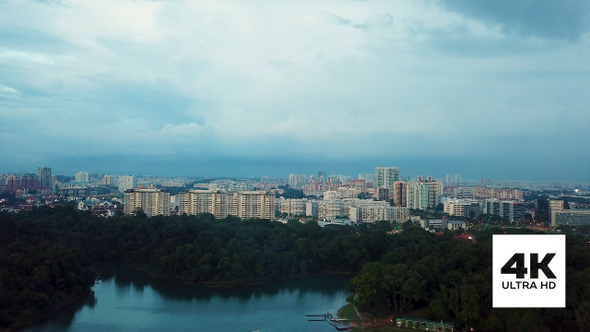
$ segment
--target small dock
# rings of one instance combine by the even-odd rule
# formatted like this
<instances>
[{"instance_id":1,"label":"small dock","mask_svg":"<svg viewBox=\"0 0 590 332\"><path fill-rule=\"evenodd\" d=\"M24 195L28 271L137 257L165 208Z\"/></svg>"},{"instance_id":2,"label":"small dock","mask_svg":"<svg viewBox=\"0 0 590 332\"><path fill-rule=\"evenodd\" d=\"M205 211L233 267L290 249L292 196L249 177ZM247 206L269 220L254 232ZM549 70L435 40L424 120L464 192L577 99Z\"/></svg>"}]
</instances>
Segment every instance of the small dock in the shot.
<instances>
[{"instance_id":1,"label":"small dock","mask_svg":"<svg viewBox=\"0 0 590 332\"><path fill-rule=\"evenodd\" d=\"M350 329L352 327L348 324L342 323L341 321L342 319L335 318L331 313L328 312L322 315L307 315L308 319L308 321L326 321L335 328L339 331L345 331Z\"/></svg>"}]
</instances>

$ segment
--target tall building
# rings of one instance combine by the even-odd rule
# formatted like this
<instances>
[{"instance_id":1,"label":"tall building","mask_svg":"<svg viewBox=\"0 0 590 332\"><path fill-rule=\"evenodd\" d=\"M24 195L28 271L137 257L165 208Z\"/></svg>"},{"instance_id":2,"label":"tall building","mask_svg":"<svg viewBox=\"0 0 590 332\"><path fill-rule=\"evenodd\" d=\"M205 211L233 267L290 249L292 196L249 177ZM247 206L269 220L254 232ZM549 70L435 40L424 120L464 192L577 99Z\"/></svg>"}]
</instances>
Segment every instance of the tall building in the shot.
<instances>
[{"instance_id":1,"label":"tall building","mask_svg":"<svg viewBox=\"0 0 590 332\"><path fill-rule=\"evenodd\" d=\"M81 171L75 173L75 182L80 182L84 183L89 182L89 173L87 172Z\"/></svg>"},{"instance_id":2,"label":"tall building","mask_svg":"<svg viewBox=\"0 0 590 332\"><path fill-rule=\"evenodd\" d=\"M14 174L10 174L7 179L7 191L11 192L15 192L16 190L20 188L20 179L18 175Z\"/></svg>"},{"instance_id":3,"label":"tall building","mask_svg":"<svg viewBox=\"0 0 590 332\"><path fill-rule=\"evenodd\" d=\"M251 218L274 220L276 208L275 209L276 197L274 192L258 191L243 191L232 194L221 190L193 190L179 194L179 213L193 215L203 213L211 213L218 219L226 218L229 214L244 219L253 219Z\"/></svg>"},{"instance_id":4,"label":"tall building","mask_svg":"<svg viewBox=\"0 0 590 332\"><path fill-rule=\"evenodd\" d=\"M524 219L524 214L525 210L524 205L516 201L503 201L496 199L485 199L483 206L483 213L488 214L497 215L508 220L512 222Z\"/></svg>"},{"instance_id":5,"label":"tall building","mask_svg":"<svg viewBox=\"0 0 590 332\"><path fill-rule=\"evenodd\" d=\"M110 175L104 175L103 180L103 184L108 185L113 185L114 183L114 177Z\"/></svg>"},{"instance_id":6,"label":"tall building","mask_svg":"<svg viewBox=\"0 0 590 332\"><path fill-rule=\"evenodd\" d=\"M139 209L143 211L147 216L151 217L159 215L168 216L170 211L170 193L156 188L145 188L139 189L130 189L125 192L124 201L124 213L129 215L134 213Z\"/></svg>"},{"instance_id":7,"label":"tall building","mask_svg":"<svg viewBox=\"0 0 590 332\"><path fill-rule=\"evenodd\" d=\"M219 190L191 190L179 194L179 214L196 215L202 213L210 213L214 215L216 219L223 219L227 217L229 213L230 202L228 194Z\"/></svg>"},{"instance_id":8,"label":"tall building","mask_svg":"<svg viewBox=\"0 0 590 332\"><path fill-rule=\"evenodd\" d=\"M134 177L135 176L119 176L118 181L118 191L121 193L134 188L136 187L136 181Z\"/></svg>"},{"instance_id":9,"label":"tall building","mask_svg":"<svg viewBox=\"0 0 590 332\"><path fill-rule=\"evenodd\" d=\"M445 184L446 182L446 184L450 184L453 183L453 175L451 174L446 174Z\"/></svg>"},{"instance_id":10,"label":"tall building","mask_svg":"<svg viewBox=\"0 0 590 332\"><path fill-rule=\"evenodd\" d=\"M399 167L375 167L375 176L373 186L374 188L383 187L388 188L392 193L393 189L393 183L400 180L400 172Z\"/></svg>"},{"instance_id":11,"label":"tall building","mask_svg":"<svg viewBox=\"0 0 590 332\"><path fill-rule=\"evenodd\" d=\"M407 183L402 181L395 181L394 184L393 194L394 204L397 206L407 206Z\"/></svg>"},{"instance_id":12,"label":"tall building","mask_svg":"<svg viewBox=\"0 0 590 332\"><path fill-rule=\"evenodd\" d=\"M49 167L44 167L44 166L38 168L38 177L40 184L41 188L53 188L52 177L52 169Z\"/></svg>"},{"instance_id":13,"label":"tall building","mask_svg":"<svg viewBox=\"0 0 590 332\"><path fill-rule=\"evenodd\" d=\"M438 204L438 199L443 193L443 187L442 182L434 181L430 175L425 181L422 176L419 176L417 182L412 182L408 184L407 199L407 206L416 209L420 209L435 208Z\"/></svg>"},{"instance_id":14,"label":"tall building","mask_svg":"<svg viewBox=\"0 0 590 332\"><path fill-rule=\"evenodd\" d=\"M290 187L297 189L303 188L306 184L306 176L303 174L290 174L289 176L288 183Z\"/></svg>"},{"instance_id":15,"label":"tall building","mask_svg":"<svg viewBox=\"0 0 590 332\"><path fill-rule=\"evenodd\" d=\"M557 224L557 215L558 213L563 211L565 206L564 201L565 200L549 200L549 204L550 216L551 226L555 227Z\"/></svg>"},{"instance_id":16,"label":"tall building","mask_svg":"<svg viewBox=\"0 0 590 332\"><path fill-rule=\"evenodd\" d=\"M454 177L454 183L456 184L460 184L462 183L462 179L461 175L457 174Z\"/></svg>"},{"instance_id":17,"label":"tall building","mask_svg":"<svg viewBox=\"0 0 590 332\"><path fill-rule=\"evenodd\" d=\"M242 219L260 219L275 220L276 202L276 197L274 192L258 191L245 191L234 194L230 197L230 214L238 217Z\"/></svg>"}]
</instances>

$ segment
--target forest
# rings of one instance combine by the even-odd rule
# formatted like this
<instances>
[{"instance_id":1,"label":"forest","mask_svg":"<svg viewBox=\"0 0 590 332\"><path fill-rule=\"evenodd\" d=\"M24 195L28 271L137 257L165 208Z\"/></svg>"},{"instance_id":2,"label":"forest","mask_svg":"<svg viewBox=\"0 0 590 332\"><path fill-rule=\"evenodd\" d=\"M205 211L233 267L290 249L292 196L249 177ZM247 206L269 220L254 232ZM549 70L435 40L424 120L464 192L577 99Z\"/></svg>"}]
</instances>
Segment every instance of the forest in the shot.
<instances>
[{"instance_id":1,"label":"forest","mask_svg":"<svg viewBox=\"0 0 590 332\"><path fill-rule=\"evenodd\" d=\"M0 213L0 311L0 328L29 322L55 311L89 291L96 274L91 261L114 261L162 278L201 285L218 286L259 283L274 279L305 275L348 274L357 276L352 279L353 295L349 298L360 310L374 314L401 313L425 307L431 318L455 321L458 326L490 331L504 330L525 331L587 331L590 324L590 250L588 240L571 235L567 237L568 309L491 310L491 234L499 230L493 229L477 234L477 243L456 240L450 230L438 236L406 223L402 232L394 235L386 233L392 228L388 222L381 222L353 227L331 226L321 228L316 222L300 223L294 220L286 224L261 220L242 220L232 217L216 221L212 215L157 217L149 218L142 214L107 219L75 210L71 205L52 208L44 207L16 214Z\"/></svg>"}]
</instances>

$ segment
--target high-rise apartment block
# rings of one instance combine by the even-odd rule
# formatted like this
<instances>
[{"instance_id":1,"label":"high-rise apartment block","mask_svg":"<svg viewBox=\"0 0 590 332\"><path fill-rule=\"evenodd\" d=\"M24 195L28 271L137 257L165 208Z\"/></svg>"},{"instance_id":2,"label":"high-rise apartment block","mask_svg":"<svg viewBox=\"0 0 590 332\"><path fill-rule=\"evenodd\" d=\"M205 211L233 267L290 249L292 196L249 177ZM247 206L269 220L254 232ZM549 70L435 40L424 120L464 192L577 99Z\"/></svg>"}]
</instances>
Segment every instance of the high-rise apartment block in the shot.
<instances>
[{"instance_id":1,"label":"high-rise apartment block","mask_svg":"<svg viewBox=\"0 0 590 332\"><path fill-rule=\"evenodd\" d=\"M253 218L275 220L275 209L276 197L274 192L258 191L244 191L236 193L231 193L219 190L193 190L179 194L179 213L193 215L203 213L211 213L218 219L226 218L229 214L244 219L249 219Z\"/></svg>"},{"instance_id":2,"label":"high-rise apartment block","mask_svg":"<svg viewBox=\"0 0 590 332\"><path fill-rule=\"evenodd\" d=\"M124 201L124 213L129 215L134 213L138 210L142 210L147 216L151 217L159 215L168 216L170 211L169 207L170 205L170 193L156 188L139 188L135 189L130 189L125 192Z\"/></svg>"},{"instance_id":3,"label":"high-rise apartment block","mask_svg":"<svg viewBox=\"0 0 590 332\"><path fill-rule=\"evenodd\" d=\"M216 219L222 219L228 216L230 208L230 200L228 194L219 190L192 190L179 194L179 214L196 215L202 213L210 213L214 215Z\"/></svg>"},{"instance_id":4,"label":"high-rise apartment block","mask_svg":"<svg viewBox=\"0 0 590 332\"><path fill-rule=\"evenodd\" d=\"M525 209L523 204L516 201L503 201L496 199L487 199L483 201L483 213L493 215L497 215L508 220L512 222L522 220L524 216Z\"/></svg>"},{"instance_id":5,"label":"high-rise apartment block","mask_svg":"<svg viewBox=\"0 0 590 332\"><path fill-rule=\"evenodd\" d=\"M89 182L89 173L87 172L81 171L75 173L75 181L78 182L84 183Z\"/></svg>"},{"instance_id":6,"label":"high-rise apartment block","mask_svg":"<svg viewBox=\"0 0 590 332\"><path fill-rule=\"evenodd\" d=\"M306 184L306 176L303 174L290 174L289 176L288 183L290 187L297 189L303 188Z\"/></svg>"},{"instance_id":7,"label":"high-rise apartment block","mask_svg":"<svg viewBox=\"0 0 590 332\"><path fill-rule=\"evenodd\" d=\"M454 175L454 176L451 174L447 174L446 177L445 182L448 184L460 184L462 183L462 179L461 175L457 174Z\"/></svg>"},{"instance_id":8,"label":"high-rise apartment block","mask_svg":"<svg viewBox=\"0 0 590 332\"><path fill-rule=\"evenodd\" d=\"M397 206L407 206L407 183L402 181L398 181L394 182L393 196L394 204Z\"/></svg>"},{"instance_id":9,"label":"high-rise apartment block","mask_svg":"<svg viewBox=\"0 0 590 332\"><path fill-rule=\"evenodd\" d=\"M114 177L110 175L104 175L103 180L103 184L108 185L113 185L114 183Z\"/></svg>"},{"instance_id":10,"label":"high-rise apartment block","mask_svg":"<svg viewBox=\"0 0 590 332\"><path fill-rule=\"evenodd\" d=\"M41 188L53 188L52 177L52 169L49 167L39 167L38 170L38 177L40 184Z\"/></svg>"},{"instance_id":11,"label":"high-rise apartment block","mask_svg":"<svg viewBox=\"0 0 590 332\"><path fill-rule=\"evenodd\" d=\"M375 167L375 176L373 186L375 188L381 187L388 188L393 193L393 185L395 181L400 181L400 172L399 167Z\"/></svg>"},{"instance_id":12,"label":"high-rise apartment block","mask_svg":"<svg viewBox=\"0 0 590 332\"><path fill-rule=\"evenodd\" d=\"M135 176L119 176L118 181L118 190L120 193L132 189L136 187L136 181L134 177Z\"/></svg>"},{"instance_id":13,"label":"high-rise apartment block","mask_svg":"<svg viewBox=\"0 0 590 332\"><path fill-rule=\"evenodd\" d=\"M430 176L425 179L420 175L417 182L411 182L408 184L407 197L407 206L416 209L420 209L435 208L438 204L438 199L443 193L443 187L442 182L433 181L435 180Z\"/></svg>"}]
</instances>

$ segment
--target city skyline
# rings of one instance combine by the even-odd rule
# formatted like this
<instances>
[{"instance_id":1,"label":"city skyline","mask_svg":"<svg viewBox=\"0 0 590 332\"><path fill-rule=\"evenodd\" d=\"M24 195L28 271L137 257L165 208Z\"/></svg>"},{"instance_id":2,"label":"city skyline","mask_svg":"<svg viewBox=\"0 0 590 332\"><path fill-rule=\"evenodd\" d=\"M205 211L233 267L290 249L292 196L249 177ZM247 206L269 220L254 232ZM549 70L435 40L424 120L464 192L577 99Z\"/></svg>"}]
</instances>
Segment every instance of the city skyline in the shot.
<instances>
[{"instance_id":1,"label":"city skyline","mask_svg":"<svg viewBox=\"0 0 590 332\"><path fill-rule=\"evenodd\" d=\"M260 2L112 1L107 5L77 0L21 2L11 0L0 4L0 173L34 171L41 165L51 165L56 172L95 172L224 176L275 176L292 173L311 174L319 169L338 174L370 173L375 165L397 165L409 175L430 174L439 178L449 174L462 174L465 179L484 178L541 181L590 181L590 96L586 90L590 65L590 28L588 18L590 7L586 1L532 3L524 0L504 1L492 5L469 1L346 1Z\"/></svg>"}]
</instances>

